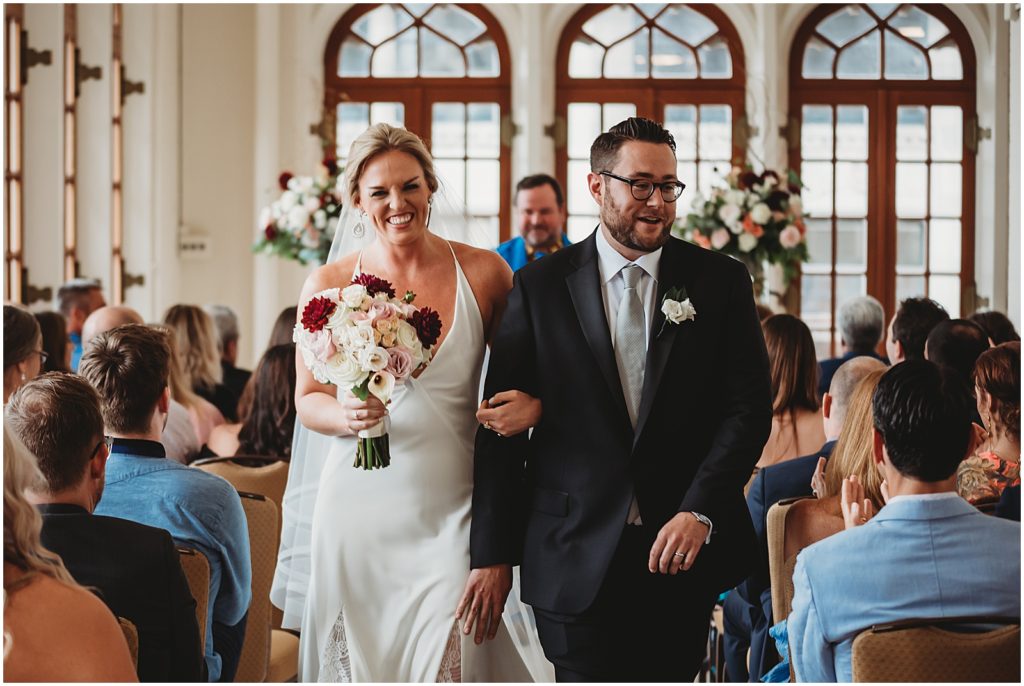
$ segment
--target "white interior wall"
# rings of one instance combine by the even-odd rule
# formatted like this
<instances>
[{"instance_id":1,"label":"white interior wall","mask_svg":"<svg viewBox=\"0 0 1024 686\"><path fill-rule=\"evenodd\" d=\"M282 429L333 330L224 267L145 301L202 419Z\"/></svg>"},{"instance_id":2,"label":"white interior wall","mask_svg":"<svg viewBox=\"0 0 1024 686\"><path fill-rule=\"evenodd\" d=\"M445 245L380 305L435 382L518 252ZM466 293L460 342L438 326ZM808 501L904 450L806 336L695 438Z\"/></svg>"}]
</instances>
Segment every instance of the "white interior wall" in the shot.
<instances>
[{"instance_id":1,"label":"white interior wall","mask_svg":"<svg viewBox=\"0 0 1024 686\"><path fill-rule=\"evenodd\" d=\"M126 106L126 169L132 176L126 189L128 272L146 274L146 286L129 291L129 301L151 321L176 302L222 302L235 308L242 322L241 363L253 365L281 308L294 304L308 268L250 252L258 209L276 198L279 171L310 173L320 156L319 140L308 129L321 118L323 50L329 31L351 4L278 4L270 5L126 5L125 49L130 79L146 81L146 95L130 97ZM976 274L980 294L1019 320L1019 86L1019 22L1009 22L1001 5L950 5L974 40L978 66L978 111L982 127L993 128L993 139L982 141L977 161ZM554 65L559 34L580 4L488 4L505 32L512 56L512 113L519 130L513 141L513 179L539 171L554 172L554 145L543 129L554 120ZM813 5L721 5L741 36L746 56L748 117L757 130L750 147L768 166L785 166L786 150L778 128L786 124L789 46L798 26ZM80 248L84 274L101 276L108 285L109 150L109 5L79 6L84 61L105 64L104 81L84 83L80 115L80 222L90 237ZM46 179L59 179L59 108L41 99L47 91L59 106L59 71L56 66L33 69L26 95L26 217L33 226L59 226L59 206ZM33 47L60 48L61 12L31 6L29 17ZM178 255L177 240L181 225L209 237L210 259L189 262ZM30 228L26 233L31 274L59 270L59 254L48 246L44 251ZM45 70L57 81L46 86Z\"/></svg>"}]
</instances>

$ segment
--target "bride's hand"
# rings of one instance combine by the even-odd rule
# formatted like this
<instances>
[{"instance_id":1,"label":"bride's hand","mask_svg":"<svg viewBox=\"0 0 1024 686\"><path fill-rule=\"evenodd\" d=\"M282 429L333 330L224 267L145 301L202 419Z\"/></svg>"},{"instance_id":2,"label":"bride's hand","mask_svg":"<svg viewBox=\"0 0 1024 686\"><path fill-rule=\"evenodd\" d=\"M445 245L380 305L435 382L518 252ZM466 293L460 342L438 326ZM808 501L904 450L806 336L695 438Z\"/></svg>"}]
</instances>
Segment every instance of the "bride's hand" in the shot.
<instances>
[{"instance_id":1,"label":"bride's hand","mask_svg":"<svg viewBox=\"0 0 1024 686\"><path fill-rule=\"evenodd\" d=\"M366 401L359 400L352 392L348 390L340 403L345 421L347 435L356 435L358 431L368 429L378 424L386 414L386 409L379 399L372 395L368 396Z\"/></svg>"},{"instance_id":2,"label":"bride's hand","mask_svg":"<svg viewBox=\"0 0 1024 686\"><path fill-rule=\"evenodd\" d=\"M492 398L483 400L477 413L477 419L484 426L504 437L513 436L539 424L542 413L542 405L540 400L518 390L498 392Z\"/></svg>"},{"instance_id":3,"label":"bride's hand","mask_svg":"<svg viewBox=\"0 0 1024 686\"><path fill-rule=\"evenodd\" d=\"M511 564L499 564L471 570L463 595L456 609L456 620L465 618L463 631L468 636L476 624L475 644L481 644L486 636L487 640L494 639L501 622L506 600L512 585L512 575Z\"/></svg>"}]
</instances>

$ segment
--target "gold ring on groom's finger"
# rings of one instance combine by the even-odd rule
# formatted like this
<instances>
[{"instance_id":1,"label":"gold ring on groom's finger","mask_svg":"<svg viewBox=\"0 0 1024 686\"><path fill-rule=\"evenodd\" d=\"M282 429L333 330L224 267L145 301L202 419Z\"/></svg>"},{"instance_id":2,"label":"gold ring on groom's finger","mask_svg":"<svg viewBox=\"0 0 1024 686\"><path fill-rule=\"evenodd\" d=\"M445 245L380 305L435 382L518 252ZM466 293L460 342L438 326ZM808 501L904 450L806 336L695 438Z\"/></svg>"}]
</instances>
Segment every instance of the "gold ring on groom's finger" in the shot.
<instances>
[{"instance_id":1,"label":"gold ring on groom's finger","mask_svg":"<svg viewBox=\"0 0 1024 686\"><path fill-rule=\"evenodd\" d=\"M493 430L489 422L485 422L483 425L485 429L489 430Z\"/></svg>"},{"instance_id":2,"label":"gold ring on groom's finger","mask_svg":"<svg viewBox=\"0 0 1024 686\"><path fill-rule=\"evenodd\" d=\"M676 552L675 551L674 556L684 558L684 560L687 556L687 554L686 553Z\"/></svg>"}]
</instances>

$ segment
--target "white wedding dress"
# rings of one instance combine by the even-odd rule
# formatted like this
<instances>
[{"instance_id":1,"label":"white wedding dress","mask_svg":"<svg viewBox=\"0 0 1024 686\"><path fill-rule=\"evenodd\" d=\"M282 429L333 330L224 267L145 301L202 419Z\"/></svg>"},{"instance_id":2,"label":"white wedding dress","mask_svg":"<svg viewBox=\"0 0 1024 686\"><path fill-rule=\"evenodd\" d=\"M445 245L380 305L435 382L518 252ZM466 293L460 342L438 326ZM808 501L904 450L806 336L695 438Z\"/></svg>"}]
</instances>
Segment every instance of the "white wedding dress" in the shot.
<instances>
[{"instance_id":1,"label":"white wedding dress","mask_svg":"<svg viewBox=\"0 0 1024 686\"><path fill-rule=\"evenodd\" d=\"M378 682L507 681L551 680L553 673L537 647L531 616L513 594L497 637L478 646L458 629L454 613L468 577L474 442L478 391L485 344L482 318L470 286L456 258L457 295L454 319L430 366L397 391L389 408L391 463L387 468L368 471L354 468L355 438L334 438L321 477L313 515L310 581L302 621L299 676L301 681ZM515 642L505 624L518 636Z\"/></svg>"}]
</instances>

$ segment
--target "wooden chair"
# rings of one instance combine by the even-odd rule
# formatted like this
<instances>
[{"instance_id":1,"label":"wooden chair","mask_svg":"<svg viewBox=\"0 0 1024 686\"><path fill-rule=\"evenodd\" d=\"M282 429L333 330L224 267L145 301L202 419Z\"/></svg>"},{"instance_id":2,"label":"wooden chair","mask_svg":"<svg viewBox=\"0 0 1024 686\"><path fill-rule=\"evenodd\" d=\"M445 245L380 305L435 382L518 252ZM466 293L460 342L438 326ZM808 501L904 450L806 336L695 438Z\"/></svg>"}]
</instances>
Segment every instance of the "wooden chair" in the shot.
<instances>
[{"instance_id":1,"label":"wooden chair","mask_svg":"<svg viewBox=\"0 0 1024 686\"><path fill-rule=\"evenodd\" d=\"M138 665L139 640L137 628L131 621L118 615L117 620L124 634L134 666L137 671Z\"/></svg>"},{"instance_id":2,"label":"wooden chair","mask_svg":"<svg viewBox=\"0 0 1024 686\"><path fill-rule=\"evenodd\" d=\"M178 547L179 558L191 592L196 601L196 615L200 639L200 647L205 655L205 649L206 631L210 584L210 566L204 554L194 549Z\"/></svg>"},{"instance_id":3,"label":"wooden chair","mask_svg":"<svg viewBox=\"0 0 1024 686\"><path fill-rule=\"evenodd\" d=\"M773 621L777 623L787 618L791 608L794 591L793 576L797 555L785 558L785 530L788 511L792 504L807 497L781 500L770 508L767 515L767 536L773 617Z\"/></svg>"},{"instance_id":4,"label":"wooden chair","mask_svg":"<svg viewBox=\"0 0 1024 686\"><path fill-rule=\"evenodd\" d=\"M271 617L270 591L277 560L277 550L278 510L273 501L263 495L243 492L239 492L247 520L252 568L252 599L249 610L246 633L235 678L236 682L293 681L297 676L298 652L298 641L292 634L272 630Z\"/></svg>"},{"instance_id":5,"label":"wooden chair","mask_svg":"<svg viewBox=\"0 0 1024 686\"><path fill-rule=\"evenodd\" d=\"M854 682L1020 682L1021 638L1019 617L962 617L935 619L914 619L873 626L856 635L852 647L852 676ZM1002 625L992 630L979 632L953 631L952 627L963 627L968 625L979 626Z\"/></svg>"},{"instance_id":6,"label":"wooden chair","mask_svg":"<svg viewBox=\"0 0 1024 686\"><path fill-rule=\"evenodd\" d=\"M266 497L276 505L278 514L282 512L282 502L288 475L289 463L276 457L258 456L235 456L210 458L194 461L191 466L224 478L240 492L259 494ZM282 611L271 605L271 620L273 628L280 629L283 616ZM279 547L282 517L278 516L274 548L275 554Z\"/></svg>"}]
</instances>

